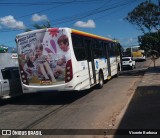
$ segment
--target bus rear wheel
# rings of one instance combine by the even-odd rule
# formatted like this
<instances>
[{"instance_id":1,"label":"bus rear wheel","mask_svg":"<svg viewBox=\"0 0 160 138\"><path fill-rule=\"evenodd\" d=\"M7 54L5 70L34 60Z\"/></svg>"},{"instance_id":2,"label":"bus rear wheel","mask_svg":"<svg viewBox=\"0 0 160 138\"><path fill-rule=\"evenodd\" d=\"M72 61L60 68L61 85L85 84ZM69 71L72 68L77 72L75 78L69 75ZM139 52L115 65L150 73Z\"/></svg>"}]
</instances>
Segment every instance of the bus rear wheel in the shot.
<instances>
[{"instance_id":1,"label":"bus rear wheel","mask_svg":"<svg viewBox=\"0 0 160 138\"><path fill-rule=\"evenodd\" d=\"M97 86L99 90L100 89L103 87L104 83L104 79L102 71L100 72L99 73L99 82Z\"/></svg>"}]
</instances>

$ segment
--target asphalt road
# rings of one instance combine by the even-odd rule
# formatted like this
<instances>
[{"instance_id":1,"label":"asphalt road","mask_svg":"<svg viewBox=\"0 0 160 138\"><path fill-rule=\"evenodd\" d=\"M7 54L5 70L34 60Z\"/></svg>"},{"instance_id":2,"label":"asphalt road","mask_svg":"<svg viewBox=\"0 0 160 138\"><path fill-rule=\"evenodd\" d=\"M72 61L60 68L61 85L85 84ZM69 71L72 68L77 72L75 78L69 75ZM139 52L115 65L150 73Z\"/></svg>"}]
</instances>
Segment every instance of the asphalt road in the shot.
<instances>
[{"instance_id":1,"label":"asphalt road","mask_svg":"<svg viewBox=\"0 0 160 138\"><path fill-rule=\"evenodd\" d=\"M144 62L136 62L136 69L132 70L126 70L120 73L120 76L117 78L113 78L105 83L104 88L100 89L93 88L89 90L78 92L72 92L74 91L66 92L53 93L49 92L47 93L27 94L14 98L9 99L0 101L0 129L61 129L59 130L66 129L110 129L114 127L118 121L118 119L129 102L138 84L141 80L146 68L147 68L152 61L148 60ZM102 134L97 136L93 136L95 132L90 132L88 137L104 137ZM20 136L4 136L7 137L22 137ZM63 137L72 137L70 136L66 136L64 132ZM52 135L48 135L44 137L53 137ZM60 137L60 135L54 136L55 137ZM72 133L76 135L76 132ZM74 135L71 136L74 137Z\"/></svg>"}]
</instances>

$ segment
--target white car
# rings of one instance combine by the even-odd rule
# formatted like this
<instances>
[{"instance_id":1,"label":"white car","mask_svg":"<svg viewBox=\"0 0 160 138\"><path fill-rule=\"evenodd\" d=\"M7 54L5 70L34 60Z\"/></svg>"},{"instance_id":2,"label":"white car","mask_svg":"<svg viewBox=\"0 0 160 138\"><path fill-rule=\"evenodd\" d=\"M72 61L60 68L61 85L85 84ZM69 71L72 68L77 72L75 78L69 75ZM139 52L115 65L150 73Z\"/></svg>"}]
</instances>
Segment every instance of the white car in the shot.
<instances>
[{"instance_id":1,"label":"white car","mask_svg":"<svg viewBox=\"0 0 160 138\"><path fill-rule=\"evenodd\" d=\"M130 68L131 69L135 68L135 61L131 58L133 57L122 57L122 69L126 68Z\"/></svg>"}]
</instances>

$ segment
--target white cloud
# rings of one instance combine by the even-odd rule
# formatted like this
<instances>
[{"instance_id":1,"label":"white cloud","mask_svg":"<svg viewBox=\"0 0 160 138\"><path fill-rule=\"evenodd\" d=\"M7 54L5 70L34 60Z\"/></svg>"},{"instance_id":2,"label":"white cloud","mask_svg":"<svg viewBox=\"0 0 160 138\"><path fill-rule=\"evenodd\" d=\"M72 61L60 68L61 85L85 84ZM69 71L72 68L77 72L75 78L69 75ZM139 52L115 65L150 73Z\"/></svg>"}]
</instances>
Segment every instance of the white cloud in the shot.
<instances>
[{"instance_id":1,"label":"white cloud","mask_svg":"<svg viewBox=\"0 0 160 138\"><path fill-rule=\"evenodd\" d=\"M96 26L94 21L92 20L88 20L87 22L79 21L78 21L73 25L75 26L85 28L95 28Z\"/></svg>"},{"instance_id":2,"label":"white cloud","mask_svg":"<svg viewBox=\"0 0 160 138\"><path fill-rule=\"evenodd\" d=\"M16 21L14 17L12 15L8 15L10 16L7 16L0 18L0 24L6 27L14 29L25 29L25 26L23 22L21 21Z\"/></svg>"},{"instance_id":3,"label":"white cloud","mask_svg":"<svg viewBox=\"0 0 160 138\"><path fill-rule=\"evenodd\" d=\"M37 22L41 21L48 20L48 17L46 15L42 15L34 14L32 17L32 21Z\"/></svg>"}]
</instances>

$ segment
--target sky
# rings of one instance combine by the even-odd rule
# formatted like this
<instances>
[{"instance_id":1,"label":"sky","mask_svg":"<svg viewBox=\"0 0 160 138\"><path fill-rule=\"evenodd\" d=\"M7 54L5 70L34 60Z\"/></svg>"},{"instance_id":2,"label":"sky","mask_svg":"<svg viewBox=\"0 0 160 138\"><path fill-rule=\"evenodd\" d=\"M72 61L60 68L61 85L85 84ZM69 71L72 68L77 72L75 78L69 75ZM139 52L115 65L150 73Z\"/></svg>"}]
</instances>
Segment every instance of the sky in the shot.
<instances>
[{"instance_id":1,"label":"sky","mask_svg":"<svg viewBox=\"0 0 160 138\"><path fill-rule=\"evenodd\" d=\"M27 29L34 29L33 24L45 24L48 20L52 27L67 27L83 31L101 36L119 40L123 47L129 47L134 45L138 45L137 37L143 33L135 26L131 24L126 20L124 20L128 13L132 11L135 7L146 0L26 0L0 0L0 45L5 45L11 47L16 47L15 38L17 34L23 33Z\"/></svg>"}]
</instances>

